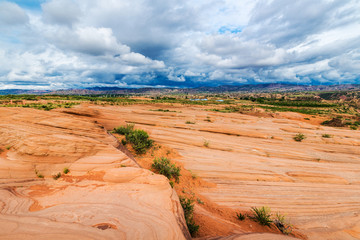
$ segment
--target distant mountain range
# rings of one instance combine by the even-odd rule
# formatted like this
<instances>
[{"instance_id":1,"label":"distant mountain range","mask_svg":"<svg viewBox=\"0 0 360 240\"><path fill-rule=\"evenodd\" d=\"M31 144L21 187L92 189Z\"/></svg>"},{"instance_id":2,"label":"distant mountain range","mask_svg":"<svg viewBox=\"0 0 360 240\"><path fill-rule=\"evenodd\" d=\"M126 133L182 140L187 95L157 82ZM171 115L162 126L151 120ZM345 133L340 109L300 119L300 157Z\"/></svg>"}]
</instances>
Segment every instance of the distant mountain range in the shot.
<instances>
[{"instance_id":1,"label":"distant mountain range","mask_svg":"<svg viewBox=\"0 0 360 240\"><path fill-rule=\"evenodd\" d=\"M40 94L38 95L47 94L72 95L87 95L110 94L163 94L186 93L192 94L201 93L215 93L238 92L246 92L250 93L265 92L286 92L319 91L337 91L360 90L360 84L323 85L312 85L314 86L306 85L286 84L280 83L270 83L266 84L253 84L233 86L234 85L225 85L214 87L206 87L206 86L195 88L129 88L107 87L97 87L85 89L73 89L50 91L52 90L24 90L18 89L0 90L0 95L7 95L12 94L16 95L21 94Z\"/></svg>"}]
</instances>

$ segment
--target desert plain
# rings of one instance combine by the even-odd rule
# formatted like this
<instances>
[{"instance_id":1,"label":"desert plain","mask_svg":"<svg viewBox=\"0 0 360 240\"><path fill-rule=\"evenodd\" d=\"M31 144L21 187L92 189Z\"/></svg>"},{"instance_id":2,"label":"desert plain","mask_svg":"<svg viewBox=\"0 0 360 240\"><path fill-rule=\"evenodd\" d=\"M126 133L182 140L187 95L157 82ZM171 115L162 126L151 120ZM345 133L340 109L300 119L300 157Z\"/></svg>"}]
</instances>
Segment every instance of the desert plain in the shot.
<instances>
[{"instance_id":1,"label":"desert plain","mask_svg":"<svg viewBox=\"0 0 360 240\"><path fill-rule=\"evenodd\" d=\"M319 125L327 116L315 117L293 112L266 113L260 108L251 114L229 113L209 111L210 107L178 104L137 104L121 106L99 105L84 103L67 109L59 108L48 111L26 108L0 108L0 239L191 239L179 200L180 195L195 196L194 220L200 226L197 239L360 239L360 135L358 131ZM161 151L150 152L145 155L138 155L120 143L121 137L111 133L112 129L125 124L134 124L135 128L145 130ZM251 220L239 221L235 213L249 214L251 207L269 206L274 214L278 212L285 215L294 230L290 235L283 234L273 226L266 228ZM163 154L182 167L182 176L172 189L167 178L151 171L151 160ZM302 141L294 141L294 136L300 133L307 137ZM324 133L332 136L324 139ZM170 111L155 111L163 108ZM67 168L69 173L62 173Z\"/></svg>"}]
</instances>

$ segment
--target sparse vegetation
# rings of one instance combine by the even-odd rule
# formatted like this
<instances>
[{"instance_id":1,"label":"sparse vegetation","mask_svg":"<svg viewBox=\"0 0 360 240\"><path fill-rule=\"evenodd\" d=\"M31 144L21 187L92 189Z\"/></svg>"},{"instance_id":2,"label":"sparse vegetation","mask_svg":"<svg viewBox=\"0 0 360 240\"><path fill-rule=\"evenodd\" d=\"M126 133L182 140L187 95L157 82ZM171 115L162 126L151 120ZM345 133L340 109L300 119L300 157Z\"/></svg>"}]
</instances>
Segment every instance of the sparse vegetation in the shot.
<instances>
[{"instance_id":1,"label":"sparse vegetation","mask_svg":"<svg viewBox=\"0 0 360 240\"><path fill-rule=\"evenodd\" d=\"M125 126L121 126L116 128L114 128L113 132L118 134L125 135L131 133L134 129L134 124L126 124Z\"/></svg>"},{"instance_id":2,"label":"sparse vegetation","mask_svg":"<svg viewBox=\"0 0 360 240\"><path fill-rule=\"evenodd\" d=\"M279 214L281 213L276 213L274 221L275 226L284 234L288 235L289 234L292 232L292 226L290 224L286 223L285 215Z\"/></svg>"},{"instance_id":3,"label":"sparse vegetation","mask_svg":"<svg viewBox=\"0 0 360 240\"><path fill-rule=\"evenodd\" d=\"M210 143L208 140L204 140L203 145L203 146L208 148Z\"/></svg>"},{"instance_id":4,"label":"sparse vegetation","mask_svg":"<svg viewBox=\"0 0 360 240\"><path fill-rule=\"evenodd\" d=\"M193 218L193 214L194 208L193 200L189 199L185 197L180 197L180 202L184 211L184 216L190 233L193 238L199 230L199 225L196 224Z\"/></svg>"},{"instance_id":5,"label":"sparse vegetation","mask_svg":"<svg viewBox=\"0 0 360 240\"><path fill-rule=\"evenodd\" d=\"M204 204L204 202L199 198L197 198L197 202L200 204Z\"/></svg>"},{"instance_id":6,"label":"sparse vegetation","mask_svg":"<svg viewBox=\"0 0 360 240\"><path fill-rule=\"evenodd\" d=\"M357 126L353 125L351 125L350 128L352 130L357 130L359 128Z\"/></svg>"},{"instance_id":7,"label":"sparse vegetation","mask_svg":"<svg viewBox=\"0 0 360 240\"><path fill-rule=\"evenodd\" d=\"M68 174L70 172L69 168L65 167L63 170L63 172L64 174Z\"/></svg>"},{"instance_id":8,"label":"sparse vegetation","mask_svg":"<svg viewBox=\"0 0 360 240\"><path fill-rule=\"evenodd\" d=\"M245 214L240 213L236 213L237 217L237 219L241 221L245 220L246 216Z\"/></svg>"},{"instance_id":9,"label":"sparse vegetation","mask_svg":"<svg viewBox=\"0 0 360 240\"><path fill-rule=\"evenodd\" d=\"M44 178L44 175L39 173L37 175L38 178Z\"/></svg>"},{"instance_id":10,"label":"sparse vegetation","mask_svg":"<svg viewBox=\"0 0 360 240\"><path fill-rule=\"evenodd\" d=\"M195 122L190 121L186 121L185 124L195 124Z\"/></svg>"},{"instance_id":11,"label":"sparse vegetation","mask_svg":"<svg viewBox=\"0 0 360 240\"><path fill-rule=\"evenodd\" d=\"M9 146L8 144L5 148L8 150L12 149L11 148L10 144Z\"/></svg>"},{"instance_id":12,"label":"sparse vegetation","mask_svg":"<svg viewBox=\"0 0 360 240\"><path fill-rule=\"evenodd\" d=\"M38 178L44 178L44 175L40 173L39 173L37 169L35 169L35 174L36 174Z\"/></svg>"},{"instance_id":13,"label":"sparse vegetation","mask_svg":"<svg viewBox=\"0 0 360 240\"><path fill-rule=\"evenodd\" d=\"M175 180L175 182L179 183L179 177L181 176L180 171L180 167L178 167L174 164L170 162L170 160L164 157L160 157L162 158L155 158L152 165L152 168L158 172L158 173L163 175L167 177L170 181L173 177Z\"/></svg>"},{"instance_id":14,"label":"sparse vegetation","mask_svg":"<svg viewBox=\"0 0 360 240\"><path fill-rule=\"evenodd\" d=\"M153 109L155 110L151 109L150 110L150 111L154 111L165 112L175 112L177 111L172 111L168 109Z\"/></svg>"},{"instance_id":15,"label":"sparse vegetation","mask_svg":"<svg viewBox=\"0 0 360 240\"><path fill-rule=\"evenodd\" d=\"M249 217L255 221L259 222L262 225L266 226L270 226L273 221L271 218L271 209L267 207L263 206L259 208L255 207L253 207L251 208L253 215Z\"/></svg>"},{"instance_id":16,"label":"sparse vegetation","mask_svg":"<svg viewBox=\"0 0 360 240\"><path fill-rule=\"evenodd\" d=\"M153 144L153 140L149 139L149 135L143 130L134 130L128 134L125 135L127 141L131 143L133 145L132 146L137 154L144 154L148 148L149 149Z\"/></svg>"},{"instance_id":17,"label":"sparse vegetation","mask_svg":"<svg viewBox=\"0 0 360 240\"><path fill-rule=\"evenodd\" d=\"M127 124L126 126L122 126L115 128L114 128L113 132L118 134L125 135L125 139L122 139L121 142L125 146L128 142L131 143L133 148L137 154L144 154L148 148L149 149L153 144L153 140L149 139L149 137L148 133L143 130L134 129L134 124Z\"/></svg>"},{"instance_id":18,"label":"sparse vegetation","mask_svg":"<svg viewBox=\"0 0 360 240\"><path fill-rule=\"evenodd\" d=\"M56 180L60 178L61 177L61 173L60 172L52 176L54 180Z\"/></svg>"},{"instance_id":19,"label":"sparse vegetation","mask_svg":"<svg viewBox=\"0 0 360 240\"><path fill-rule=\"evenodd\" d=\"M293 138L294 140L300 142L305 139L306 139L306 136L304 134L300 133L296 134Z\"/></svg>"},{"instance_id":20,"label":"sparse vegetation","mask_svg":"<svg viewBox=\"0 0 360 240\"><path fill-rule=\"evenodd\" d=\"M328 134L322 134L322 138L332 138L332 135Z\"/></svg>"}]
</instances>

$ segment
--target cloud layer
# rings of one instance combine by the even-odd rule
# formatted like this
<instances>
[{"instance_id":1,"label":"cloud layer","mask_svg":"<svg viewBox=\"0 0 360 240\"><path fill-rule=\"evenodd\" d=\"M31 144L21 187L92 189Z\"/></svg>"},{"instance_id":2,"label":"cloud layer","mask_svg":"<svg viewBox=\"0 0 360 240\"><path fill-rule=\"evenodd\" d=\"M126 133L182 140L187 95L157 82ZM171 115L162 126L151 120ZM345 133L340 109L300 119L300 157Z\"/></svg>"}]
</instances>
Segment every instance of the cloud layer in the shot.
<instances>
[{"instance_id":1,"label":"cloud layer","mask_svg":"<svg viewBox=\"0 0 360 240\"><path fill-rule=\"evenodd\" d=\"M53 89L104 86L130 87L153 86L188 87L206 85L281 82L312 84L360 83L360 2L356 0L345 1L341 0L297 0L293 1L283 0L202 0L196 1L156 0L152 1L138 0L127 1L123 0L57 0L35 1L31 4L20 1L0 1L0 84L0 89L18 88L27 89Z\"/></svg>"}]
</instances>

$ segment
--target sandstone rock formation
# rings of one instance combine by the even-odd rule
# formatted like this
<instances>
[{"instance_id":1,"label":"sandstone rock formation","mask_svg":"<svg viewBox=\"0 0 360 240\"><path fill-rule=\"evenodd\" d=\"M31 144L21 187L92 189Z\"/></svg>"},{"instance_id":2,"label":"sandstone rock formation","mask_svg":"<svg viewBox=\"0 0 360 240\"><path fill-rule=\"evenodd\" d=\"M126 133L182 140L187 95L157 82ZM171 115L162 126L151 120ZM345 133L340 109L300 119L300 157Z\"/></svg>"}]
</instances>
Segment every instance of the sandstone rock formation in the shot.
<instances>
[{"instance_id":1,"label":"sandstone rock formation","mask_svg":"<svg viewBox=\"0 0 360 240\"><path fill-rule=\"evenodd\" d=\"M0 108L0 146L2 151L0 157L0 239L149 239L189 239L190 235L187 230L182 209L177 196L164 176L158 175L139 167L136 162L117 148L117 140L111 136L97 123L82 116L53 111L47 112L33 109L13 108ZM52 176L62 172L65 167L71 171L55 181ZM97 112L92 112L85 116L91 116Z\"/></svg>"},{"instance_id":2,"label":"sandstone rock formation","mask_svg":"<svg viewBox=\"0 0 360 240\"><path fill-rule=\"evenodd\" d=\"M204 107L164 105L154 106L141 105L120 107L112 106L90 106L88 111L99 111L98 121L109 129L119 125L132 122L137 126L148 131L153 139L178 151L182 157L176 160L184 163L185 167L206 180L217 184L217 189L204 189L202 193L218 204L242 210L248 210L253 206L269 206L275 212L286 214L292 224L311 239L360 239L360 136L359 131L321 126L304 120L300 114L279 114L272 118L250 116L237 113L225 113L204 111ZM297 142L292 139L298 133L304 133L307 138L302 142ZM177 112L155 112L150 110L157 108L169 109ZM330 134L332 138L323 138L322 134ZM186 121L192 121L196 124L186 124ZM205 141L209 143L207 147L203 145Z\"/></svg>"}]
</instances>

